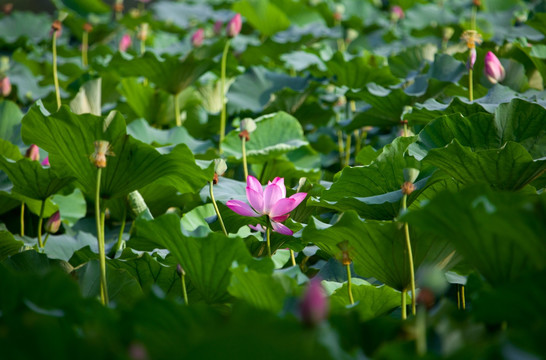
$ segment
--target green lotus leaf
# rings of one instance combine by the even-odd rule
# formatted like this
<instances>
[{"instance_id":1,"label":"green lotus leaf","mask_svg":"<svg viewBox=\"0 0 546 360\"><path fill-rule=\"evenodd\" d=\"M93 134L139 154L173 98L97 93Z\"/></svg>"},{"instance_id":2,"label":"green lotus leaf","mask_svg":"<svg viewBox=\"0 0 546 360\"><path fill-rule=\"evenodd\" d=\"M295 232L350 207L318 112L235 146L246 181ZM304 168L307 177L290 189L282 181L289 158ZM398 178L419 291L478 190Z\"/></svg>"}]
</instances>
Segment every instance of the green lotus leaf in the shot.
<instances>
[{"instance_id":1,"label":"green lotus leaf","mask_svg":"<svg viewBox=\"0 0 546 360\"><path fill-rule=\"evenodd\" d=\"M268 0L243 0L235 3L233 6L234 11L241 14L251 25L265 36L270 36L280 31L287 29L290 25L290 21L286 14L278 7L273 3Z\"/></svg>"}]
</instances>

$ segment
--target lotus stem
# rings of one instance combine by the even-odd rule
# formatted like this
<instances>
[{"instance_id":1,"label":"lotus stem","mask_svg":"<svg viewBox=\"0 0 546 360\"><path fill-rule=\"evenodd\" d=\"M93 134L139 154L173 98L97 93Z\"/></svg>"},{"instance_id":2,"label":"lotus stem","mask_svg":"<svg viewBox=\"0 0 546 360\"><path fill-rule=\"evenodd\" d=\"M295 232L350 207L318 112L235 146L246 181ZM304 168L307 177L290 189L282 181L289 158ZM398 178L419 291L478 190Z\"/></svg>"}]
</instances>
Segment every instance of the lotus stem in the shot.
<instances>
[{"instance_id":1,"label":"lotus stem","mask_svg":"<svg viewBox=\"0 0 546 360\"><path fill-rule=\"evenodd\" d=\"M116 252L120 250L122 248L123 242L123 235L126 223L127 207L125 203L124 206L125 204L124 208L122 221L121 228L119 233L118 240L116 246Z\"/></svg>"},{"instance_id":2,"label":"lotus stem","mask_svg":"<svg viewBox=\"0 0 546 360\"><path fill-rule=\"evenodd\" d=\"M87 68L88 64L87 54L88 50L88 37L89 33L86 31L84 31L82 35L82 66Z\"/></svg>"},{"instance_id":3,"label":"lotus stem","mask_svg":"<svg viewBox=\"0 0 546 360\"><path fill-rule=\"evenodd\" d=\"M50 235L49 231L46 235L46 236L43 242L43 243L44 248L47 243L47 241Z\"/></svg>"},{"instance_id":4,"label":"lotus stem","mask_svg":"<svg viewBox=\"0 0 546 360\"><path fill-rule=\"evenodd\" d=\"M39 217L38 230L38 239L39 247L42 251L44 247L44 245L42 241L42 231L43 221L43 217L45 206L45 200L42 200L41 205L40 213Z\"/></svg>"},{"instance_id":5,"label":"lotus stem","mask_svg":"<svg viewBox=\"0 0 546 360\"><path fill-rule=\"evenodd\" d=\"M473 69L469 69L469 100L472 101L473 101Z\"/></svg>"},{"instance_id":6,"label":"lotus stem","mask_svg":"<svg viewBox=\"0 0 546 360\"><path fill-rule=\"evenodd\" d=\"M356 155L360 152L361 148L361 139L360 132L357 128L355 131L354 129L355 145L355 150L354 155L355 153L355 159L356 159ZM356 164L356 160L355 161Z\"/></svg>"},{"instance_id":7,"label":"lotus stem","mask_svg":"<svg viewBox=\"0 0 546 360\"><path fill-rule=\"evenodd\" d=\"M188 303L189 305L187 292L185 278L185 274L182 274L181 277L182 290L185 304L188 305Z\"/></svg>"},{"instance_id":8,"label":"lotus stem","mask_svg":"<svg viewBox=\"0 0 546 360\"><path fill-rule=\"evenodd\" d=\"M174 97L174 107L176 126L178 127L182 126L182 123L180 113L179 94L178 92L177 94L173 95Z\"/></svg>"},{"instance_id":9,"label":"lotus stem","mask_svg":"<svg viewBox=\"0 0 546 360\"><path fill-rule=\"evenodd\" d=\"M461 285L461 297L462 309L464 310L466 309L465 294L465 289L464 285Z\"/></svg>"},{"instance_id":10,"label":"lotus stem","mask_svg":"<svg viewBox=\"0 0 546 360\"><path fill-rule=\"evenodd\" d=\"M105 251L104 235L103 230L105 214L100 205L100 186L101 180L102 168L99 167L97 173L96 195L95 200L95 207L96 219L97 233L99 253L100 269L100 290L101 302L103 305L107 305L109 300L108 298L107 285L106 274Z\"/></svg>"},{"instance_id":11,"label":"lotus stem","mask_svg":"<svg viewBox=\"0 0 546 360\"><path fill-rule=\"evenodd\" d=\"M21 228L20 233L22 238L25 235L24 230L24 219L25 207L25 203L23 202L21 206L20 220Z\"/></svg>"},{"instance_id":12,"label":"lotus stem","mask_svg":"<svg viewBox=\"0 0 546 360\"><path fill-rule=\"evenodd\" d=\"M296 266L296 263L294 251L291 248L290 250L290 254L291 262L292 266Z\"/></svg>"},{"instance_id":13,"label":"lotus stem","mask_svg":"<svg viewBox=\"0 0 546 360\"><path fill-rule=\"evenodd\" d=\"M266 229L266 239L267 247L268 257L272 258L270 257L272 256L271 254L270 237L270 229L268 226Z\"/></svg>"},{"instance_id":14,"label":"lotus stem","mask_svg":"<svg viewBox=\"0 0 546 360\"><path fill-rule=\"evenodd\" d=\"M416 301L415 282L414 265L412 251L410 236L409 231L409 227L408 223L404 223L404 228L407 250L408 254L408 258L410 270L411 289L412 295L412 314L415 315L416 313ZM408 195L404 194L402 200L402 209L405 210L407 209L407 196Z\"/></svg>"},{"instance_id":15,"label":"lotus stem","mask_svg":"<svg viewBox=\"0 0 546 360\"><path fill-rule=\"evenodd\" d=\"M405 288L401 293L401 316L403 320L406 320L407 318L406 299L407 290Z\"/></svg>"},{"instance_id":16,"label":"lotus stem","mask_svg":"<svg viewBox=\"0 0 546 360\"><path fill-rule=\"evenodd\" d=\"M351 274L350 263L346 265L347 274L348 282L348 293L350 304L352 305L354 304L354 300L352 292L352 281Z\"/></svg>"},{"instance_id":17,"label":"lotus stem","mask_svg":"<svg viewBox=\"0 0 546 360\"><path fill-rule=\"evenodd\" d=\"M61 105L61 101L60 94L58 77L57 66L57 51L56 47L57 31L53 31L52 40L52 45L53 67L53 72L54 82L56 97L57 106L57 110L60 109Z\"/></svg>"},{"instance_id":18,"label":"lotus stem","mask_svg":"<svg viewBox=\"0 0 546 360\"><path fill-rule=\"evenodd\" d=\"M351 140L352 138L350 132L347 136L346 142L345 153L345 166L350 166L351 147Z\"/></svg>"},{"instance_id":19,"label":"lotus stem","mask_svg":"<svg viewBox=\"0 0 546 360\"><path fill-rule=\"evenodd\" d=\"M246 151L246 137L243 136L242 139L242 152L243 164L245 180L245 182L248 176L248 169Z\"/></svg>"},{"instance_id":20,"label":"lotus stem","mask_svg":"<svg viewBox=\"0 0 546 360\"><path fill-rule=\"evenodd\" d=\"M221 103L222 105L220 121L220 130L219 149L219 153L222 154L222 142L225 136L226 120L226 88L225 90L226 78L227 56L230 45L230 39L228 39L225 45L221 61Z\"/></svg>"},{"instance_id":21,"label":"lotus stem","mask_svg":"<svg viewBox=\"0 0 546 360\"><path fill-rule=\"evenodd\" d=\"M343 168L344 166L344 151L343 134L341 130L339 130L337 131L338 149L340 160L340 167Z\"/></svg>"},{"instance_id":22,"label":"lotus stem","mask_svg":"<svg viewBox=\"0 0 546 360\"><path fill-rule=\"evenodd\" d=\"M223 231L226 236L228 236L228 233L226 229L221 215L215 200L213 190L213 181L210 181L209 184L209 188L211 200L220 223Z\"/></svg>"}]
</instances>

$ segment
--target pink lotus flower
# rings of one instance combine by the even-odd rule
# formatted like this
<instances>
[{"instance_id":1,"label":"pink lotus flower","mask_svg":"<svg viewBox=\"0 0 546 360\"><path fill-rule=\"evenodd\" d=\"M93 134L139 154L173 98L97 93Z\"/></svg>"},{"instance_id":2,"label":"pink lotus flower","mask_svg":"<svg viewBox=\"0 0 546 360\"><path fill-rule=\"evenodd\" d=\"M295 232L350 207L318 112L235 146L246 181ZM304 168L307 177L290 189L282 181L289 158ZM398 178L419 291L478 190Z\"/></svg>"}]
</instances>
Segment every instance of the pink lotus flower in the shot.
<instances>
[{"instance_id":1,"label":"pink lotus flower","mask_svg":"<svg viewBox=\"0 0 546 360\"><path fill-rule=\"evenodd\" d=\"M11 92L12 88L11 83L9 77L5 76L5 77L0 78L0 93L3 95L1 96L7 97Z\"/></svg>"},{"instance_id":2,"label":"pink lotus flower","mask_svg":"<svg viewBox=\"0 0 546 360\"><path fill-rule=\"evenodd\" d=\"M56 211L48 220L46 223L45 228L47 232L52 234L56 233L59 230L61 223L60 211Z\"/></svg>"},{"instance_id":3,"label":"pink lotus flower","mask_svg":"<svg viewBox=\"0 0 546 360\"><path fill-rule=\"evenodd\" d=\"M237 14L228 22L226 32L227 30L227 36L231 38L235 37L236 36L240 33L242 26L242 19L240 14Z\"/></svg>"},{"instance_id":4,"label":"pink lotus flower","mask_svg":"<svg viewBox=\"0 0 546 360\"><path fill-rule=\"evenodd\" d=\"M502 65L499 60L493 52L489 51L485 57L485 63L484 72L487 78L492 84L496 84L498 82L503 80L505 76L505 71Z\"/></svg>"},{"instance_id":5,"label":"pink lotus flower","mask_svg":"<svg viewBox=\"0 0 546 360\"><path fill-rule=\"evenodd\" d=\"M246 193L248 201L251 206L244 202L237 200L229 200L226 204L229 208L240 215L253 217L268 216L270 220L273 231L286 235L292 235L293 233L289 228L279 222L285 221L289 217L289 213L297 207L305 198L308 193L297 193L286 199L286 190L283 178L277 177L263 189L261 184L254 176L247 176L247 182Z\"/></svg>"},{"instance_id":6,"label":"pink lotus flower","mask_svg":"<svg viewBox=\"0 0 546 360\"><path fill-rule=\"evenodd\" d=\"M132 43L132 40L130 36L131 35L125 34L122 38L119 43L119 51L124 52L128 50Z\"/></svg>"},{"instance_id":7,"label":"pink lotus flower","mask_svg":"<svg viewBox=\"0 0 546 360\"><path fill-rule=\"evenodd\" d=\"M215 35L219 35L221 33L223 26L223 22L219 20L215 22L213 29Z\"/></svg>"},{"instance_id":8,"label":"pink lotus flower","mask_svg":"<svg viewBox=\"0 0 546 360\"><path fill-rule=\"evenodd\" d=\"M300 313L302 321L306 324L312 326L316 326L328 316L329 306L328 298L319 278L316 277L311 279L308 287L300 303Z\"/></svg>"},{"instance_id":9,"label":"pink lotus flower","mask_svg":"<svg viewBox=\"0 0 546 360\"><path fill-rule=\"evenodd\" d=\"M469 57L466 65L467 69L468 70L473 69L476 59L477 56L476 49L471 47Z\"/></svg>"},{"instance_id":10,"label":"pink lotus flower","mask_svg":"<svg viewBox=\"0 0 546 360\"><path fill-rule=\"evenodd\" d=\"M403 9L400 6L396 5L392 7L390 13L391 11L391 18L393 21L397 21L404 18L405 16Z\"/></svg>"},{"instance_id":11,"label":"pink lotus flower","mask_svg":"<svg viewBox=\"0 0 546 360\"><path fill-rule=\"evenodd\" d=\"M192 35L191 40L193 46L196 47L200 47L203 43L205 36L204 29L200 28Z\"/></svg>"},{"instance_id":12,"label":"pink lotus flower","mask_svg":"<svg viewBox=\"0 0 546 360\"><path fill-rule=\"evenodd\" d=\"M48 155L41 163L42 166L50 166Z\"/></svg>"},{"instance_id":13,"label":"pink lotus flower","mask_svg":"<svg viewBox=\"0 0 546 360\"><path fill-rule=\"evenodd\" d=\"M25 154L25 156L33 161L39 161L40 157L38 145L32 144L27 150Z\"/></svg>"}]
</instances>

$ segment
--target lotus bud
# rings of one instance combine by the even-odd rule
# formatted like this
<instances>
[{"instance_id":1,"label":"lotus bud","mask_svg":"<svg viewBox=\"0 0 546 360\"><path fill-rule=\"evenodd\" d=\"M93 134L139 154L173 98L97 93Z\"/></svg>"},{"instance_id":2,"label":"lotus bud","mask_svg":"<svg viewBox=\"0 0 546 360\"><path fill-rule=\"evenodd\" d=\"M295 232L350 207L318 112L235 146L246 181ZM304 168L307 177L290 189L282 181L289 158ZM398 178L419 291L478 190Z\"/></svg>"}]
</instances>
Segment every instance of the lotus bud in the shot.
<instances>
[{"instance_id":1,"label":"lotus bud","mask_svg":"<svg viewBox=\"0 0 546 360\"><path fill-rule=\"evenodd\" d=\"M442 36L444 41L448 41L453 36L454 32L454 28L452 27L446 27L444 28L443 29Z\"/></svg>"},{"instance_id":2,"label":"lotus bud","mask_svg":"<svg viewBox=\"0 0 546 360\"><path fill-rule=\"evenodd\" d=\"M200 28L192 35L191 40L192 44L194 47L198 47L202 46L205 36L205 34L204 29Z\"/></svg>"},{"instance_id":3,"label":"lotus bud","mask_svg":"<svg viewBox=\"0 0 546 360\"><path fill-rule=\"evenodd\" d=\"M256 128L256 124L254 120L250 118L246 118L241 121L241 130L245 130L251 133L255 131L257 127Z\"/></svg>"},{"instance_id":4,"label":"lotus bud","mask_svg":"<svg viewBox=\"0 0 546 360\"><path fill-rule=\"evenodd\" d=\"M221 33L223 26L223 22L219 20L215 22L213 29L215 35L219 35Z\"/></svg>"},{"instance_id":5,"label":"lotus bud","mask_svg":"<svg viewBox=\"0 0 546 360\"><path fill-rule=\"evenodd\" d=\"M329 310L329 303L328 298L319 278L316 277L310 280L309 285L300 303L300 313L303 323L309 326L315 326L319 324L327 318Z\"/></svg>"},{"instance_id":6,"label":"lotus bud","mask_svg":"<svg viewBox=\"0 0 546 360\"><path fill-rule=\"evenodd\" d=\"M0 78L0 93L1 93L3 97L8 97L11 92L12 88L10 79L6 76Z\"/></svg>"},{"instance_id":7,"label":"lotus bud","mask_svg":"<svg viewBox=\"0 0 546 360\"><path fill-rule=\"evenodd\" d=\"M467 61L466 66L467 70L469 70L473 69L476 59L477 54L475 48L471 48L470 51L469 57Z\"/></svg>"},{"instance_id":8,"label":"lotus bud","mask_svg":"<svg viewBox=\"0 0 546 360\"><path fill-rule=\"evenodd\" d=\"M61 223L60 211L56 211L48 220L45 225L45 229L48 233L52 234L56 233L59 230Z\"/></svg>"},{"instance_id":9,"label":"lotus bud","mask_svg":"<svg viewBox=\"0 0 546 360\"><path fill-rule=\"evenodd\" d=\"M228 37L232 38L236 36L240 33L242 26L242 20L241 15L237 13L232 19L228 22L226 30L227 34Z\"/></svg>"},{"instance_id":10,"label":"lotus bud","mask_svg":"<svg viewBox=\"0 0 546 360\"><path fill-rule=\"evenodd\" d=\"M48 155L41 163L42 166L50 166Z\"/></svg>"},{"instance_id":11,"label":"lotus bud","mask_svg":"<svg viewBox=\"0 0 546 360\"><path fill-rule=\"evenodd\" d=\"M177 264L177 269L176 269L179 276L184 276L186 275L185 271L180 264Z\"/></svg>"},{"instance_id":12,"label":"lotus bud","mask_svg":"<svg viewBox=\"0 0 546 360\"><path fill-rule=\"evenodd\" d=\"M127 34L123 35L119 43L119 51L124 52L125 52L128 50L132 43L131 36Z\"/></svg>"},{"instance_id":13,"label":"lotus bud","mask_svg":"<svg viewBox=\"0 0 546 360\"><path fill-rule=\"evenodd\" d=\"M348 29L347 30L346 41L349 42L351 42L358 38L358 37L360 34L357 30L350 28Z\"/></svg>"},{"instance_id":14,"label":"lotus bud","mask_svg":"<svg viewBox=\"0 0 546 360\"><path fill-rule=\"evenodd\" d=\"M405 16L403 9L400 6L396 5L392 7L390 12L391 20L394 22L398 21L404 18Z\"/></svg>"},{"instance_id":15,"label":"lotus bud","mask_svg":"<svg viewBox=\"0 0 546 360\"><path fill-rule=\"evenodd\" d=\"M39 161L40 157L38 145L32 144L27 150L25 154L25 156L33 161Z\"/></svg>"},{"instance_id":16,"label":"lotus bud","mask_svg":"<svg viewBox=\"0 0 546 360\"><path fill-rule=\"evenodd\" d=\"M492 84L496 84L497 82L502 81L505 77L505 71L502 65L497 57L493 52L489 51L485 57L485 63L484 72L487 78Z\"/></svg>"}]
</instances>

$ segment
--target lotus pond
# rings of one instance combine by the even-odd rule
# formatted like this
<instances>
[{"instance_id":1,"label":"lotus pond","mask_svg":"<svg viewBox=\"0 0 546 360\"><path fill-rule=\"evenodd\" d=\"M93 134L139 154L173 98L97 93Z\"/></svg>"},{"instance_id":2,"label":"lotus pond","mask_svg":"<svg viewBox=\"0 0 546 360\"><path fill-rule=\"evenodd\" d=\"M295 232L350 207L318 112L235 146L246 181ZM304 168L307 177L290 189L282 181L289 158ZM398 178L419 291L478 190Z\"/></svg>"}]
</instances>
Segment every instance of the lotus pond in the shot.
<instances>
[{"instance_id":1,"label":"lotus pond","mask_svg":"<svg viewBox=\"0 0 546 360\"><path fill-rule=\"evenodd\" d=\"M546 2L515 0L263 0L153 1L51 0L49 13L28 11L25 1L3 2L0 31L0 355L1 359L542 359L546 354L546 150Z\"/></svg>"}]
</instances>

